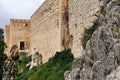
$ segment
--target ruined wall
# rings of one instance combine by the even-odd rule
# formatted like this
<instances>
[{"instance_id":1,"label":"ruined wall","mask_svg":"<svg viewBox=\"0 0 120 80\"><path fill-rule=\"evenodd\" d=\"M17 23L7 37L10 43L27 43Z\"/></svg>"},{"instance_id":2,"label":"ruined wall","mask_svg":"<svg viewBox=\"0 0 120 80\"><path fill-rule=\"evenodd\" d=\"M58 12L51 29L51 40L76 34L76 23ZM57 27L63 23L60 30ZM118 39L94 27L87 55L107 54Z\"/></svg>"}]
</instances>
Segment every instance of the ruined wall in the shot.
<instances>
[{"instance_id":1,"label":"ruined wall","mask_svg":"<svg viewBox=\"0 0 120 80\"><path fill-rule=\"evenodd\" d=\"M30 45L30 31L31 33L30 26L30 21L29 20L17 19L11 19L10 22L10 26L7 26L6 29L6 34L5 32L6 38L6 45L8 46L7 50L10 50L6 53L9 53L11 48L13 45L17 45L19 50L20 51L24 51L25 49L25 51L29 49ZM20 42L23 41L24 43L24 50L20 50Z\"/></svg>"},{"instance_id":2,"label":"ruined wall","mask_svg":"<svg viewBox=\"0 0 120 80\"><path fill-rule=\"evenodd\" d=\"M82 51L83 51L81 40L82 38L84 33L84 29L87 28L91 27L96 18L94 15L94 13L96 13L100 8L100 4L102 3L98 0L69 0L69 26L71 38L71 48L73 53L75 57L78 57L82 55Z\"/></svg>"},{"instance_id":3,"label":"ruined wall","mask_svg":"<svg viewBox=\"0 0 120 80\"><path fill-rule=\"evenodd\" d=\"M43 62L44 62L48 61L49 58L53 56L55 56L53 55L57 52L55 51L60 51L61 49L61 11L62 13L61 8L61 4L60 4L62 0L46 0L36 12L31 16L31 20L30 20L32 32L31 35L31 50L33 50L33 48L36 48L37 52L38 50L41 55L42 53L43 58Z\"/></svg>"}]
</instances>

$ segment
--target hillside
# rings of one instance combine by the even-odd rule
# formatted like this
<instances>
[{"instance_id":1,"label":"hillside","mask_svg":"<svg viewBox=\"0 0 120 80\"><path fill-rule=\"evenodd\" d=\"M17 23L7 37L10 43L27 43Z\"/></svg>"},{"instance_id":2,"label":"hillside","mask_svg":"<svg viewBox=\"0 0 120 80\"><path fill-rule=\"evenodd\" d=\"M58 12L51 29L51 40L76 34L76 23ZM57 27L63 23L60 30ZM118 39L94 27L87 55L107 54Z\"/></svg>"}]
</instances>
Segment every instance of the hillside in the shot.
<instances>
[{"instance_id":1,"label":"hillside","mask_svg":"<svg viewBox=\"0 0 120 80\"><path fill-rule=\"evenodd\" d=\"M23 72L18 74L18 76L17 74L15 80L64 80L64 72L70 69L70 68L72 64L73 59L74 59L72 54L70 50L64 50L66 51L57 52L55 56L49 59L49 61L41 66L39 66L35 67L30 70L28 68L24 67L24 66L27 64L23 63L23 67L19 67L18 68L20 72L20 69L23 69ZM24 62L25 62L27 58L23 58L21 63Z\"/></svg>"}]
</instances>

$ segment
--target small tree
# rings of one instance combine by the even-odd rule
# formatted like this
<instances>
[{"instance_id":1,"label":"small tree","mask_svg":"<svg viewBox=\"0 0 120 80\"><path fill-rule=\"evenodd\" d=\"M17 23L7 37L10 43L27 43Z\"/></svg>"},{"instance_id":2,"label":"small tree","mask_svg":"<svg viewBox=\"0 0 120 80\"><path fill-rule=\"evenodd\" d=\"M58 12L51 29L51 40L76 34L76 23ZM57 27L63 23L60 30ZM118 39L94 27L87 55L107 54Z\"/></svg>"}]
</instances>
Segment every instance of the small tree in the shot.
<instances>
[{"instance_id":1,"label":"small tree","mask_svg":"<svg viewBox=\"0 0 120 80\"><path fill-rule=\"evenodd\" d=\"M4 30L0 28L0 80L2 80L3 68L3 64L6 58L7 58L5 54L4 53L5 46L3 32L4 34Z\"/></svg>"}]
</instances>

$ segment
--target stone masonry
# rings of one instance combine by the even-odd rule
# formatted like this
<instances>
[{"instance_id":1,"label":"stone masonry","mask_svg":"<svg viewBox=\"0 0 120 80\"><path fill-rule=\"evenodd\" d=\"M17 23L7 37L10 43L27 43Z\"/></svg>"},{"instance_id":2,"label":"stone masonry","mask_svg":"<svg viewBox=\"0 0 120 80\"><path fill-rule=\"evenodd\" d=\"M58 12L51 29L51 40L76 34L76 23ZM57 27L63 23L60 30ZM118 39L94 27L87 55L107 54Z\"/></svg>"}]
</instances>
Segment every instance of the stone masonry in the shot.
<instances>
[{"instance_id":1,"label":"stone masonry","mask_svg":"<svg viewBox=\"0 0 120 80\"><path fill-rule=\"evenodd\" d=\"M9 52L11 47L16 43L20 50L20 43L21 41L25 43L25 51L31 51L35 48L43 57L43 62L47 62L50 57L54 56L54 54L58 51L60 51L66 49L71 48L72 51L75 58L80 57L80 56L82 53L83 47L82 49L81 40L83 33L84 35L84 30L85 28L89 28L92 25L96 18L94 15L100 8L100 1L98 0L45 0L45 1L31 17L30 20L20 20L16 19L14 20L10 20L10 25L5 27L6 33L6 43L8 47L6 49L6 53L8 53Z\"/></svg>"},{"instance_id":2,"label":"stone masonry","mask_svg":"<svg viewBox=\"0 0 120 80\"><path fill-rule=\"evenodd\" d=\"M72 53L73 53L75 58L82 56L82 54L81 54L83 50L82 44L81 40L82 42L82 38L84 33L84 29L87 28L91 27L92 26L94 21L96 20L95 14L99 9L100 11L100 6L102 3L98 0L69 0L69 26L70 34L72 39L71 44Z\"/></svg>"},{"instance_id":3,"label":"stone masonry","mask_svg":"<svg viewBox=\"0 0 120 80\"><path fill-rule=\"evenodd\" d=\"M44 63L45 62L51 57L55 54L56 51L60 51L60 23L59 25L60 21L59 23L60 19L60 6L59 1L61 0L46 0L38 10L31 16L31 21L30 19L32 32L31 35L31 48L33 51L33 48L36 48L37 52L38 50L41 55L42 53L43 59Z\"/></svg>"},{"instance_id":4,"label":"stone masonry","mask_svg":"<svg viewBox=\"0 0 120 80\"><path fill-rule=\"evenodd\" d=\"M11 19L10 21L10 25L5 27L5 34L6 32L5 41L7 46L6 51L6 52L8 55L9 57L10 53L9 55L12 46L15 45L17 45L19 49L19 51L28 51L30 48L30 21L29 20L17 19ZM23 45L21 45L25 48L24 49L20 49L20 43L23 42Z\"/></svg>"},{"instance_id":5,"label":"stone masonry","mask_svg":"<svg viewBox=\"0 0 120 80\"><path fill-rule=\"evenodd\" d=\"M66 27L64 26L66 22L63 21L64 9L64 5L68 3L67 2L66 0L46 0L38 10L32 15L30 20L32 33L31 34L31 50L33 50L33 48L36 48L37 52L38 50L41 55L42 53L43 59L44 63L45 62L56 53L56 51L60 51L62 48L61 28L61 26Z\"/></svg>"},{"instance_id":6,"label":"stone masonry","mask_svg":"<svg viewBox=\"0 0 120 80\"><path fill-rule=\"evenodd\" d=\"M6 54L9 55L10 47L10 25L6 25L5 28L5 40L7 47L5 50Z\"/></svg>"}]
</instances>

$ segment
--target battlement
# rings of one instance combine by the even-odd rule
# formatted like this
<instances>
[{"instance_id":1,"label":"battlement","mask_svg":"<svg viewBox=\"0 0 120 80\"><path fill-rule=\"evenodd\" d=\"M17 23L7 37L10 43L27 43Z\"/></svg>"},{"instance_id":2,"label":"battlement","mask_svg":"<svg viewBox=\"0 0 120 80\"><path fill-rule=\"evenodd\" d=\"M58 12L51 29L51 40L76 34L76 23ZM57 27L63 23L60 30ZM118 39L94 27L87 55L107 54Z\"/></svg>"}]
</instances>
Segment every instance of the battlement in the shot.
<instances>
[{"instance_id":1,"label":"battlement","mask_svg":"<svg viewBox=\"0 0 120 80\"><path fill-rule=\"evenodd\" d=\"M27 23L31 20L25 19L10 19L10 22L16 22L23 23Z\"/></svg>"},{"instance_id":2,"label":"battlement","mask_svg":"<svg viewBox=\"0 0 120 80\"><path fill-rule=\"evenodd\" d=\"M5 29L7 27L10 27L10 25L5 25Z\"/></svg>"},{"instance_id":3,"label":"battlement","mask_svg":"<svg viewBox=\"0 0 120 80\"><path fill-rule=\"evenodd\" d=\"M10 24L14 26L30 26L30 20L26 19L10 19Z\"/></svg>"}]
</instances>

